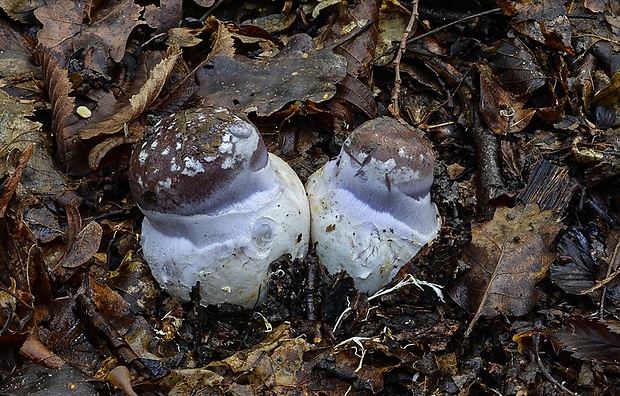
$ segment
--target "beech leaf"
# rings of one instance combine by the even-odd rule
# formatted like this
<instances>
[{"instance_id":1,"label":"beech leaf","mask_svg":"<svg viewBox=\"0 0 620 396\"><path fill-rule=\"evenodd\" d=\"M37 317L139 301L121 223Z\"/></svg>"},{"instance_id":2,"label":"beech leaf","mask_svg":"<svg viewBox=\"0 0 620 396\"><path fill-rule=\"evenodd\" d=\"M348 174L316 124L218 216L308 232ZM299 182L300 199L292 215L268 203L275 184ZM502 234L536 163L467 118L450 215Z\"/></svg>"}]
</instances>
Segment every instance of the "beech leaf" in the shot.
<instances>
[{"instance_id":1,"label":"beech leaf","mask_svg":"<svg viewBox=\"0 0 620 396\"><path fill-rule=\"evenodd\" d=\"M582 360L606 363L620 363L620 334L618 326L609 322L577 317L573 317L568 320L568 325L557 331L552 336L562 344L564 350L572 353L574 357Z\"/></svg>"}]
</instances>

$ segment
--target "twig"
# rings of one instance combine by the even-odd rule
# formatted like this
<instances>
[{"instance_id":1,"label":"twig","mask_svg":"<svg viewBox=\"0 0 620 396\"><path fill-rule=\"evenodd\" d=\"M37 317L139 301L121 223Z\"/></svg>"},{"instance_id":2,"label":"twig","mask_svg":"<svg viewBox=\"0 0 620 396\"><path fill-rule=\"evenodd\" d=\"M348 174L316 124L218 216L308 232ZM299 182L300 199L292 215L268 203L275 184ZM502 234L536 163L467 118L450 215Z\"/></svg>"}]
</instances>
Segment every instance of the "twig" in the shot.
<instances>
[{"instance_id":1,"label":"twig","mask_svg":"<svg viewBox=\"0 0 620 396\"><path fill-rule=\"evenodd\" d=\"M588 290L580 294L587 294L592 292L598 288L604 286L600 297L599 316L600 319L603 319L604 315L605 305L605 301L607 289L606 284L617 277L620 273L620 269L618 267L618 261L620 246L619 242L615 247L614 252L608 264L607 276L604 280L597 282L597 284Z\"/></svg>"},{"instance_id":2,"label":"twig","mask_svg":"<svg viewBox=\"0 0 620 396\"><path fill-rule=\"evenodd\" d=\"M401 118L400 113L399 98L402 81L400 74L400 65L402 57L406 49L408 39L412 32L413 27L418 15L418 1L414 0L412 3L412 9L410 18L400 43L399 49L395 61L395 80L391 98L391 104L389 105L389 109L393 116L398 119Z\"/></svg>"},{"instance_id":3,"label":"twig","mask_svg":"<svg viewBox=\"0 0 620 396\"><path fill-rule=\"evenodd\" d=\"M480 122L478 112L474 110L473 118L472 136L476 147L477 153L478 187L478 201L483 213L488 217L492 215L489 210L489 201L503 193L505 189L504 182L501 175L498 154L500 150L499 143L497 136L487 128L483 127Z\"/></svg>"},{"instance_id":4,"label":"twig","mask_svg":"<svg viewBox=\"0 0 620 396\"><path fill-rule=\"evenodd\" d=\"M458 20L449 23L432 30L420 35L407 40L407 44L410 44L425 37L436 34L440 31L457 24L465 22L483 16L490 14L502 12L500 8L496 8L490 10L484 11L480 13L474 14ZM398 50L400 46L394 46L389 50L376 57L375 59L379 59L383 57L394 53Z\"/></svg>"},{"instance_id":5,"label":"twig","mask_svg":"<svg viewBox=\"0 0 620 396\"><path fill-rule=\"evenodd\" d=\"M548 371L544 366L540 357L539 352L540 333L535 333L532 337L533 344L534 348L534 357L537 365L539 369L542 373L549 381L563 392L567 394L573 396L577 395L565 387L554 378Z\"/></svg>"}]
</instances>

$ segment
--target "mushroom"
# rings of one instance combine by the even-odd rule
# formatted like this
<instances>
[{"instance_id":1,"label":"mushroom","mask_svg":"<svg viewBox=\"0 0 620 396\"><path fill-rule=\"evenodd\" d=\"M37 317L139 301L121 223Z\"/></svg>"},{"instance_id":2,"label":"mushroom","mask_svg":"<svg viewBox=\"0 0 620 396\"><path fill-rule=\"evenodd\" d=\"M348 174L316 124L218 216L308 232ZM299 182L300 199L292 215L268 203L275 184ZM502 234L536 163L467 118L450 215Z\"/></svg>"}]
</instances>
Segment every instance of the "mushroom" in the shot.
<instances>
[{"instance_id":1,"label":"mushroom","mask_svg":"<svg viewBox=\"0 0 620 396\"><path fill-rule=\"evenodd\" d=\"M199 280L202 304L233 303L249 308L263 300L270 275L268 265L287 253L294 258L304 257L307 252L309 235L309 208L303 185L295 173L282 159L268 152L256 127L245 118L222 107L208 107L179 112L161 119L134 149L131 159L129 173L130 186L136 203L144 214L141 241L143 254L155 278L168 293L183 300L188 300L191 289Z\"/></svg>"},{"instance_id":2,"label":"mushroom","mask_svg":"<svg viewBox=\"0 0 620 396\"><path fill-rule=\"evenodd\" d=\"M338 157L328 162L308 179L306 186L310 204L311 218L311 234L319 258L330 273L345 271L353 278L358 289L371 294L388 284L402 266L415 256L421 247L437 236L441 223L437 208L431 200L430 188L433 182L434 156L431 145L421 132L404 123L388 117L382 117L367 122L355 129L345 142Z\"/></svg>"}]
</instances>

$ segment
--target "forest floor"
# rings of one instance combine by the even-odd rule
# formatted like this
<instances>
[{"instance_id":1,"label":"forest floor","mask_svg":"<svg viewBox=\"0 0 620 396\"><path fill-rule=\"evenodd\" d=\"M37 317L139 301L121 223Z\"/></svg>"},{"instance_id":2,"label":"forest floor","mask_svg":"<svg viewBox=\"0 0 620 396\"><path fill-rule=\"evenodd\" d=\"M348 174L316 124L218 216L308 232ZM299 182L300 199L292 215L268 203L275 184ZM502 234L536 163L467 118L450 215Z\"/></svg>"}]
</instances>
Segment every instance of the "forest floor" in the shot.
<instances>
[{"instance_id":1,"label":"forest floor","mask_svg":"<svg viewBox=\"0 0 620 396\"><path fill-rule=\"evenodd\" d=\"M620 395L620 107L620 3L614 0L514 0L408 2L394 0L254 1L175 0L94 2L73 0L0 1L0 322L0 395L64 395L77 390L83 395L298 395L437 395ZM141 214L130 192L127 174L131 150L160 118L184 108L224 105L248 116L261 132L269 150L287 161L303 181L338 152L349 133L364 121L381 116L398 117L424 133L432 143L436 165L432 196L443 221L439 236L420 251L380 294L358 293L347 274L328 274L312 250L303 261L283 257L274 264L265 302L251 310L232 305L205 306L172 298L159 288L140 252Z\"/></svg>"}]
</instances>

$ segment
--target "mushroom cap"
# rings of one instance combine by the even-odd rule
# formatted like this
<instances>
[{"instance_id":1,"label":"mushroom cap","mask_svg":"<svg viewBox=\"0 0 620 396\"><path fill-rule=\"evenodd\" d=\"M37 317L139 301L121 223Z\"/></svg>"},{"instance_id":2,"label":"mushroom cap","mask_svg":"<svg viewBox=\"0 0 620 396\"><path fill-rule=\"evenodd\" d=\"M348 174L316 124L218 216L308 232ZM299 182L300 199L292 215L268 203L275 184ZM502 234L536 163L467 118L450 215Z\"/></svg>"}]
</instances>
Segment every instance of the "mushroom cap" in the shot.
<instances>
[{"instance_id":1,"label":"mushroom cap","mask_svg":"<svg viewBox=\"0 0 620 396\"><path fill-rule=\"evenodd\" d=\"M367 190L391 191L394 187L413 199L419 199L428 194L433 183L434 161L434 155L431 144L421 132L405 123L389 117L381 117L366 122L353 131L342 147L340 169L350 167L343 171L341 181L344 187L362 198L368 198ZM364 192L359 191L363 188Z\"/></svg>"},{"instance_id":2,"label":"mushroom cap","mask_svg":"<svg viewBox=\"0 0 620 396\"><path fill-rule=\"evenodd\" d=\"M216 213L225 209L229 204L232 196L237 201L265 188L263 178L253 178L251 174L264 168L268 161L268 153L263 141L255 126L244 117L233 113L224 107L204 107L197 109L185 110L165 117L153 127L152 133L146 134L142 142L137 144L132 155L129 171L130 186L138 206L144 211L184 215Z\"/></svg>"}]
</instances>

